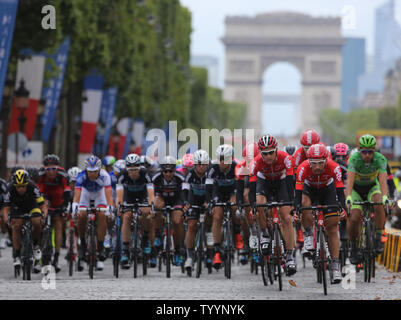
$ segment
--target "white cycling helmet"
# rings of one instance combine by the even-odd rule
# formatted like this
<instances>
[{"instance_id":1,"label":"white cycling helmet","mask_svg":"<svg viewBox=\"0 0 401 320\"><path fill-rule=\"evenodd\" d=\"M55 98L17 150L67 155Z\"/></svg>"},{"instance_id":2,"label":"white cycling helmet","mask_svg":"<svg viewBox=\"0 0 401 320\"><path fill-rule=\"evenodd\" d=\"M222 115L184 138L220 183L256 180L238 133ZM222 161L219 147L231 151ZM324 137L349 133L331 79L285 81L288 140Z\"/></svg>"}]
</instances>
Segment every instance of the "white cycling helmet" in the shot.
<instances>
[{"instance_id":1,"label":"white cycling helmet","mask_svg":"<svg viewBox=\"0 0 401 320\"><path fill-rule=\"evenodd\" d=\"M193 154L193 158L194 164L208 164L210 163L210 159L208 153L204 150L200 150L202 149L198 150Z\"/></svg>"},{"instance_id":2,"label":"white cycling helmet","mask_svg":"<svg viewBox=\"0 0 401 320\"><path fill-rule=\"evenodd\" d=\"M119 173L125 169L126 167L125 160L121 159L119 160L117 160L113 166L113 171Z\"/></svg>"},{"instance_id":3,"label":"white cycling helmet","mask_svg":"<svg viewBox=\"0 0 401 320\"><path fill-rule=\"evenodd\" d=\"M82 170L78 167L73 167L68 170L68 174L71 181L76 181L76 179L78 175L81 171Z\"/></svg>"},{"instance_id":4,"label":"white cycling helmet","mask_svg":"<svg viewBox=\"0 0 401 320\"><path fill-rule=\"evenodd\" d=\"M128 166L140 166L141 164L141 157L139 155L132 153L127 156L125 160L125 165Z\"/></svg>"},{"instance_id":5,"label":"white cycling helmet","mask_svg":"<svg viewBox=\"0 0 401 320\"><path fill-rule=\"evenodd\" d=\"M165 169L176 169L176 165L177 161L175 157L171 156L165 156L160 163L160 167L164 170Z\"/></svg>"},{"instance_id":6,"label":"white cycling helmet","mask_svg":"<svg viewBox=\"0 0 401 320\"><path fill-rule=\"evenodd\" d=\"M232 146L228 144L222 144L224 145L220 145L216 150L216 155L218 158L225 157L223 158L228 158L233 157L234 153L234 150Z\"/></svg>"},{"instance_id":7,"label":"white cycling helmet","mask_svg":"<svg viewBox=\"0 0 401 320\"><path fill-rule=\"evenodd\" d=\"M87 171L97 171L101 169L102 167L102 162L97 156L93 155L91 155L86 159L84 164Z\"/></svg>"}]
</instances>

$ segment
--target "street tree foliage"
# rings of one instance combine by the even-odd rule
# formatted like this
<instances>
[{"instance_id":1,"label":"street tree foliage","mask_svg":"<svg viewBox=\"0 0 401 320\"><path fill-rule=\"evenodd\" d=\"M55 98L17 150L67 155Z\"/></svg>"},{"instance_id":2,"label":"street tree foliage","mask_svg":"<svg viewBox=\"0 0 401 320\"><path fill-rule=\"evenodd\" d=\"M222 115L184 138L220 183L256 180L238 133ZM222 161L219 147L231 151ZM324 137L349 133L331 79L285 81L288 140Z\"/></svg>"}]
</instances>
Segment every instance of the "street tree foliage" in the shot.
<instances>
[{"instance_id":1,"label":"street tree foliage","mask_svg":"<svg viewBox=\"0 0 401 320\"><path fill-rule=\"evenodd\" d=\"M18 59L18 52L27 47L37 52L54 52L68 35L71 42L58 116L61 126L68 128L66 132L79 132L79 119L82 102L83 78L95 69L105 77L104 87L114 86L118 88L118 98L116 112L118 117L142 118L148 128L163 127L167 120L178 120L178 129L190 127L198 130L212 126L219 128L227 127L232 128L241 126L246 107L240 104L231 104L223 101L221 91L207 87L207 75L205 69L190 69L191 12L181 5L179 0L31 0L19 2L15 31L10 62L10 70L15 70ZM56 29L43 30L41 23L44 16L41 12L44 5L53 5L56 10ZM60 150L60 154L73 158L77 152L77 137L61 137L66 141L60 141L59 146L67 145L66 150Z\"/></svg>"}]
</instances>

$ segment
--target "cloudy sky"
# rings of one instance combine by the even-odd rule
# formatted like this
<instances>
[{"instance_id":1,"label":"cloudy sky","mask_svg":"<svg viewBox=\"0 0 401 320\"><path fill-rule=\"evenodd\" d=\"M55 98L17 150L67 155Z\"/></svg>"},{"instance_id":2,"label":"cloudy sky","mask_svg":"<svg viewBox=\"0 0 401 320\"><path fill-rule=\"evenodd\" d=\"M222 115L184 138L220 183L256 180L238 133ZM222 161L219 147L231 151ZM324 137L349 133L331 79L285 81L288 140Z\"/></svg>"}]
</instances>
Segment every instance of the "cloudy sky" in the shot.
<instances>
[{"instance_id":1,"label":"cloudy sky","mask_svg":"<svg viewBox=\"0 0 401 320\"><path fill-rule=\"evenodd\" d=\"M192 13L192 25L193 31L191 39L191 55L211 55L217 57L219 61L219 87L224 88L224 47L220 39L224 36L225 30L224 20L226 16L237 15L253 16L261 13L275 11L295 11L317 16L342 17L344 12L354 7L355 17L355 29L344 25L342 30L343 36L361 37L366 38L367 54L372 55L374 50L374 12L377 7L387 2L389 0L338 0L334 1L322 0L284 0L278 1L262 0L181 0L181 4L189 8ZM265 82L264 93L301 93L300 84L301 78L295 68L284 63L277 63L266 71L264 77ZM288 114L289 110L294 119L288 121L295 121L296 114L292 106L266 106L273 114L281 115L280 109ZM397 20L401 22L401 0L395 0L395 9ZM271 125L277 121L271 121Z\"/></svg>"}]
</instances>

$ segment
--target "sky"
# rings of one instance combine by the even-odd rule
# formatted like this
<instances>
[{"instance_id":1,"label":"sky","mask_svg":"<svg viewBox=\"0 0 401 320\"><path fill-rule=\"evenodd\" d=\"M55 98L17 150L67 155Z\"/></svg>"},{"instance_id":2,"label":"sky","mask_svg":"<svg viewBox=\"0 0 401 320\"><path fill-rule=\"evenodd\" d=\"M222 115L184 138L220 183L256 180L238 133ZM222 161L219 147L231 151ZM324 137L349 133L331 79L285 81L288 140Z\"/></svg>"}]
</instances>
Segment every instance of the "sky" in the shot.
<instances>
[{"instance_id":1,"label":"sky","mask_svg":"<svg viewBox=\"0 0 401 320\"><path fill-rule=\"evenodd\" d=\"M353 7L355 14L355 27L343 26L342 31L343 37L362 37L366 39L366 49L368 55L373 55L374 49L374 10L389 0L337 0L333 1L323 0L284 0L278 1L262 0L181 0L181 4L189 9L192 13L191 55L209 55L219 58L219 87L224 88L224 67L225 57L224 46L221 40L225 32L225 26L224 21L226 16L240 15L253 16L257 14L274 11L295 11L321 17L341 17L347 8ZM264 93L301 93L301 77L293 66L279 62L278 66L274 65L264 73ZM263 122L265 127L269 125L275 127L272 133L277 134L283 124L275 120L284 112L293 116L287 120L293 128L296 123L296 110L294 106L284 105L264 106L263 115ZM401 0L395 0L396 19L401 22ZM290 135L291 130L287 130L285 134ZM267 114L272 116L267 120ZM284 78L286 81L277 81Z\"/></svg>"}]
</instances>

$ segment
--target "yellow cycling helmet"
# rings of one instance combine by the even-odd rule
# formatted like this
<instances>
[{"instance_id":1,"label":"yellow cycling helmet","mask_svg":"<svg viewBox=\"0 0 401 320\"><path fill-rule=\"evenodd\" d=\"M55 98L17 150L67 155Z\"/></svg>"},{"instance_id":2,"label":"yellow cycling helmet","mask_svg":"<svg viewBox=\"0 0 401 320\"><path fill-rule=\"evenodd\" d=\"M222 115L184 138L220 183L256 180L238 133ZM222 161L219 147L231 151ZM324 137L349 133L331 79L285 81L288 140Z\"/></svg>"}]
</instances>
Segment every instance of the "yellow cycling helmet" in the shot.
<instances>
[{"instance_id":1,"label":"yellow cycling helmet","mask_svg":"<svg viewBox=\"0 0 401 320\"><path fill-rule=\"evenodd\" d=\"M28 173L24 170L20 169L15 172L12 178L12 179L14 186L26 186L28 183L29 178Z\"/></svg>"}]
</instances>

